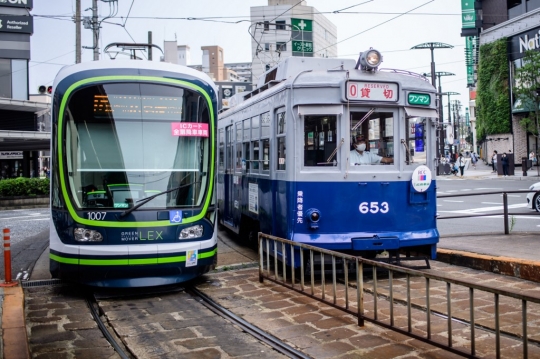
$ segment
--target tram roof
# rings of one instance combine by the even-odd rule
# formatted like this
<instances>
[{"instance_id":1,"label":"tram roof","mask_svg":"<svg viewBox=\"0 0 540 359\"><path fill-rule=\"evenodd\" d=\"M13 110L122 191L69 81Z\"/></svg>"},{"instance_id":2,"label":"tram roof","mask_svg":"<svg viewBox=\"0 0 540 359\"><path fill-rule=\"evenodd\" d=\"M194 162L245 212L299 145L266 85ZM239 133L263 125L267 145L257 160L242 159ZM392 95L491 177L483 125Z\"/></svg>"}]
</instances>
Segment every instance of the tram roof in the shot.
<instances>
[{"instance_id":1,"label":"tram roof","mask_svg":"<svg viewBox=\"0 0 540 359\"><path fill-rule=\"evenodd\" d=\"M83 71L117 69L133 69L156 70L165 71L184 74L198 78L212 86L212 87L217 95L217 88L211 78L206 74L200 71L181 65L163 62L159 62L135 60L101 60L99 61L91 61L63 67L56 76L53 87L54 90L58 83L65 78L75 73Z\"/></svg>"}]
</instances>

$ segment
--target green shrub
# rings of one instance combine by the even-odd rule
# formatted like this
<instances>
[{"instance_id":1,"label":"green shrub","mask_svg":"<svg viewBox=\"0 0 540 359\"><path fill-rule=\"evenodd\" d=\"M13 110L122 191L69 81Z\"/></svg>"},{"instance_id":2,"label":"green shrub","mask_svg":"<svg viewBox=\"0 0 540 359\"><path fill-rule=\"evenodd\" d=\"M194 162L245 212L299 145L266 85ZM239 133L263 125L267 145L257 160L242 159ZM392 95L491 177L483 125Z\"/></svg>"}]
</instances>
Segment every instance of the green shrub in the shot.
<instances>
[{"instance_id":1,"label":"green shrub","mask_svg":"<svg viewBox=\"0 0 540 359\"><path fill-rule=\"evenodd\" d=\"M27 196L48 195L50 191L50 180L47 178L43 179L39 178L31 178L17 177L19 178L0 180L0 197L23 196Z\"/></svg>"}]
</instances>

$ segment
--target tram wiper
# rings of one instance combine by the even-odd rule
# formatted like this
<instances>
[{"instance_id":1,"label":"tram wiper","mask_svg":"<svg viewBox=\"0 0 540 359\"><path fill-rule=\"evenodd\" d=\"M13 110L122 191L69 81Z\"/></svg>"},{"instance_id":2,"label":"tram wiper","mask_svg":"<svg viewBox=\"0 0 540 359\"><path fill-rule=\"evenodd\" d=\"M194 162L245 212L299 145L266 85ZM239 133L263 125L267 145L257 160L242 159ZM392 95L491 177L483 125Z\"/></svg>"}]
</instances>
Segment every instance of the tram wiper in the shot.
<instances>
[{"instance_id":1,"label":"tram wiper","mask_svg":"<svg viewBox=\"0 0 540 359\"><path fill-rule=\"evenodd\" d=\"M170 189L156 194L149 197L144 198L137 201L138 203L132 207L126 210L119 215L119 218L122 218L126 216L132 212L136 210L153 199L161 195L175 191L181 189L181 188L193 185L197 183L201 183L201 181L196 181L190 183L175 187L174 187Z\"/></svg>"}]
</instances>

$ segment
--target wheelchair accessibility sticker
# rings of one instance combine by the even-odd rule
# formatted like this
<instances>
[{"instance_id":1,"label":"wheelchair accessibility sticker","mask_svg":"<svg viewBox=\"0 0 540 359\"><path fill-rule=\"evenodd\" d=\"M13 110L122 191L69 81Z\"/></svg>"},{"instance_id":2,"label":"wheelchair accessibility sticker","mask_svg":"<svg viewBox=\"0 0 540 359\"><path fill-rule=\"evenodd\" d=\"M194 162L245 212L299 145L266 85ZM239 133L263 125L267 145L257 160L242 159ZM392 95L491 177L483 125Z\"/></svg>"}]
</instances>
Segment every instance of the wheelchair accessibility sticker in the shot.
<instances>
[{"instance_id":1,"label":"wheelchair accessibility sticker","mask_svg":"<svg viewBox=\"0 0 540 359\"><path fill-rule=\"evenodd\" d=\"M169 215L170 223L181 223L182 221L182 211L174 210L170 211L169 210Z\"/></svg>"},{"instance_id":2,"label":"wheelchair accessibility sticker","mask_svg":"<svg viewBox=\"0 0 540 359\"><path fill-rule=\"evenodd\" d=\"M197 264L197 262L198 250L188 250L186 253L186 267L196 266Z\"/></svg>"}]
</instances>

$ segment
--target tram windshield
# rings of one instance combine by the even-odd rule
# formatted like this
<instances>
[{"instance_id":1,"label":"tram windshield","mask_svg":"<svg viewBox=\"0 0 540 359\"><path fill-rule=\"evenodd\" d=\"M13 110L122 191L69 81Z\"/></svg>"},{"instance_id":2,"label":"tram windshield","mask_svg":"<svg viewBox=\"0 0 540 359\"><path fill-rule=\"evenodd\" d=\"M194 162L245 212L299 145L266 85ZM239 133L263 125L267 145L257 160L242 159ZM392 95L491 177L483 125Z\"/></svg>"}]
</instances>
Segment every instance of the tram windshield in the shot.
<instances>
[{"instance_id":1,"label":"tram windshield","mask_svg":"<svg viewBox=\"0 0 540 359\"><path fill-rule=\"evenodd\" d=\"M351 112L351 150L349 160L351 166L368 165L379 165L392 164L394 161L394 117L394 112L390 111L377 111L373 110L358 112Z\"/></svg>"},{"instance_id":2,"label":"tram windshield","mask_svg":"<svg viewBox=\"0 0 540 359\"><path fill-rule=\"evenodd\" d=\"M211 158L211 136L208 105L204 98L196 92L183 88L165 85L133 83L112 83L89 87L76 91L67 102L64 113L63 140L65 145L64 170L66 181L75 206L80 209L89 208L131 208L140 200L176 187L180 189L156 197L144 204L144 208L174 208L193 207L201 205L210 179L208 174Z\"/></svg>"}]
</instances>

